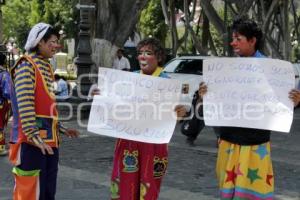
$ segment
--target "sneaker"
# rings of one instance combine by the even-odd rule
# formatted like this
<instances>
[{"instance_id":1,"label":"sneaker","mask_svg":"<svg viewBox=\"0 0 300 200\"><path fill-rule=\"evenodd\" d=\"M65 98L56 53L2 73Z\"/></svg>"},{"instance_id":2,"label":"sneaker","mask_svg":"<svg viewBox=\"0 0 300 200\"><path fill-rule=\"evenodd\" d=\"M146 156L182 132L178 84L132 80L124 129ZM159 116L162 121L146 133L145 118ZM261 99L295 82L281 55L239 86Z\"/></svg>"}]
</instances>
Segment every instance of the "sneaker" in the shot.
<instances>
[{"instance_id":1,"label":"sneaker","mask_svg":"<svg viewBox=\"0 0 300 200\"><path fill-rule=\"evenodd\" d=\"M187 137L186 139L186 143L191 146L194 146L194 143L195 139L193 138Z\"/></svg>"},{"instance_id":2,"label":"sneaker","mask_svg":"<svg viewBox=\"0 0 300 200\"><path fill-rule=\"evenodd\" d=\"M0 151L0 156L6 156L8 153L9 152L5 149L1 150Z\"/></svg>"}]
</instances>

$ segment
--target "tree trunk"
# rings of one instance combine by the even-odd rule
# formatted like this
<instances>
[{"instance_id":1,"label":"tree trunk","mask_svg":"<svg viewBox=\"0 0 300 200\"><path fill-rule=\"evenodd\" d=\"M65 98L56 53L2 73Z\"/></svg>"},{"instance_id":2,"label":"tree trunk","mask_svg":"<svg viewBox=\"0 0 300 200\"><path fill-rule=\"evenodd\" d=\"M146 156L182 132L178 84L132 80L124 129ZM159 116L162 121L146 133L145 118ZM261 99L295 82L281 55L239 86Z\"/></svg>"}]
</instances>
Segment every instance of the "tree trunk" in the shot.
<instances>
[{"instance_id":1,"label":"tree trunk","mask_svg":"<svg viewBox=\"0 0 300 200\"><path fill-rule=\"evenodd\" d=\"M170 14L170 22L171 28L172 44L172 55L175 56L176 56L177 50L179 45L178 44L178 35L177 31L175 14L175 9L174 0L169 0Z\"/></svg>"},{"instance_id":2,"label":"tree trunk","mask_svg":"<svg viewBox=\"0 0 300 200\"><path fill-rule=\"evenodd\" d=\"M138 21L139 16L141 11L145 6L149 0L125 0L127 1L119 0L97 0L97 15L96 32L95 37L107 40L114 44L118 46L122 46L128 38Z\"/></svg>"},{"instance_id":3,"label":"tree trunk","mask_svg":"<svg viewBox=\"0 0 300 200\"><path fill-rule=\"evenodd\" d=\"M291 2L288 0L284 0L286 1L282 1L282 15L281 13L282 19L282 24L281 22L283 29L283 55L285 60L290 60L291 58L291 44L290 31L286 31L289 30L290 30L289 25L289 21L288 4Z\"/></svg>"},{"instance_id":4,"label":"tree trunk","mask_svg":"<svg viewBox=\"0 0 300 200\"><path fill-rule=\"evenodd\" d=\"M211 4L209 0L201 0L200 3L200 4L202 8L205 13L205 14L208 18L211 24L213 24L220 35L223 36L223 32L224 34L226 31L222 20L219 16L214 8Z\"/></svg>"},{"instance_id":5,"label":"tree trunk","mask_svg":"<svg viewBox=\"0 0 300 200\"><path fill-rule=\"evenodd\" d=\"M294 32L296 40L300 42L299 26L299 18L297 17L297 13L294 0L291 1L292 7L293 20L294 24Z\"/></svg>"},{"instance_id":6,"label":"tree trunk","mask_svg":"<svg viewBox=\"0 0 300 200\"><path fill-rule=\"evenodd\" d=\"M262 29L262 30L265 35L268 30L271 19L271 18L273 15L273 14L278 7L278 4L279 0L273 0L271 5L270 8L269 8L265 18L264 19Z\"/></svg>"},{"instance_id":7,"label":"tree trunk","mask_svg":"<svg viewBox=\"0 0 300 200\"><path fill-rule=\"evenodd\" d=\"M165 0L161 0L161 4L163 13L165 19L165 23L169 26L170 26L169 14L168 13L168 8L166 4Z\"/></svg>"},{"instance_id":8,"label":"tree trunk","mask_svg":"<svg viewBox=\"0 0 300 200\"><path fill-rule=\"evenodd\" d=\"M207 50L202 47L201 43L197 37L197 36L191 26L188 26L189 31L190 33L195 46L195 47L200 54L203 55L207 55Z\"/></svg>"},{"instance_id":9,"label":"tree trunk","mask_svg":"<svg viewBox=\"0 0 300 200\"><path fill-rule=\"evenodd\" d=\"M187 46L188 32L188 28L190 24L189 8L188 1L189 0L184 0L184 6L185 22L185 32L182 38L182 42L180 41L179 42L180 46L182 44L180 43L184 42L184 52L188 51L187 50ZM192 18L193 20L193 15Z\"/></svg>"},{"instance_id":10,"label":"tree trunk","mask_svg":"<svg viewBox=\"0 0 300 200\"><path fill-rule=\"evenodd\" d=\"M97 67L91 71L95 72L99 66L104 67L111 67L113 59L118 48L122 48L124 44L134 29L138 21L141 11L145 7L149 0L96 0L96 4L97 10L96 16L95 31L94 35L95 37L92 43L93 55L93 59Z\"/></svg>"},{"instance_id":11,"label":"tree trunk","mask_svg":"<svg viewBox=\"0 0 300 200\"><path fill-rule=\"evenodd\" d=\"M208 49L208 44L210 32L209 29L210 31L209 25L210 27L209 21L206 15L204 13L203 16L203 24L202 39L202 44L203 48Z\"/></svg>"},{"instance_id":12,"label":"tree trunk","mask_svg":"<svg viewBox=\"0 0 300 200\"><path fill-rule=\"evenodd\" d=\"M239 10L239 14L240 16L243 15L249 11L254 2L254 0L246 0L245 2L241 4L242 3L238 3L235 5L241 5L241 9Z\"/></svg>"}]
</instances>

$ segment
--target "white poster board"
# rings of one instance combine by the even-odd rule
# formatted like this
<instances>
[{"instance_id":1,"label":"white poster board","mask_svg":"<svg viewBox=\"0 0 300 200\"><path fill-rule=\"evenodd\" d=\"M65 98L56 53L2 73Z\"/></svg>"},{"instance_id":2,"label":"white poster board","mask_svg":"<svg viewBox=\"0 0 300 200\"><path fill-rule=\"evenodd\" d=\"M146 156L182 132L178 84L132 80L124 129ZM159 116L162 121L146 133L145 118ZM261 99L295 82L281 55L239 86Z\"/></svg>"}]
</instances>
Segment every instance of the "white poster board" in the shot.
<instances>
[{"instance_id":1,"label":"white poster board","mask_svg":"<svg viewBox=\"0 0 300 200\"><path fill-rule=\"evenodd\" d=\"M179 104L181 88L180 82L174 80L156 77L106 68L99 68L99 87L102 95L95 96L92 105L88 125L88 130L97 134L137 141L151 143L168 143L170 140L174 131L176 123L176 114L174 111L174 107Z\"/></svg>"},{"instance_id":2,"label":"white poster board","mask_svg":"<svg viewBox=\"0 0 300 200\"><path fill-rule=\"evenodd\" d=\"M293 102L288 98L288 94L295 86L295 77L292 65L290 62L275 59L263 58L217 58L205 60L203 69L204 81L207 85L208 91L204 98L204 116L205 124L211 126L223 126L244 127L271 130L283 132L289 132L293 118Z\"/></svg>"}]
</instances>

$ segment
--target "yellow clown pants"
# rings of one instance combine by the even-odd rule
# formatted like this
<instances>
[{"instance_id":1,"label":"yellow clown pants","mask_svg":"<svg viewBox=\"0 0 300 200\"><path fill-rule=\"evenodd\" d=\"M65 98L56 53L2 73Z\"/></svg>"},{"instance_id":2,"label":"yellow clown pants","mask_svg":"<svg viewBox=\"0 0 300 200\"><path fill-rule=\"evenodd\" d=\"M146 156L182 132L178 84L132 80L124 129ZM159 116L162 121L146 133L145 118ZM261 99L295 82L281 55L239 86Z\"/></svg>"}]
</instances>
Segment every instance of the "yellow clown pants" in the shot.
<instances>
[{"instance_id":1,"label":"yellow clown pants","mask_svg":"<svg viewBox=\"0 0 300 200\"><path fill-rule=\"evenodd\" d=\"M221 200L269 200L273 199L274 185L272 163L270 153L270 142L259 145L241 145L233 144L227 141L221 140L219 146L216 170L219 184Z\"/></svg>"}]
</instances>

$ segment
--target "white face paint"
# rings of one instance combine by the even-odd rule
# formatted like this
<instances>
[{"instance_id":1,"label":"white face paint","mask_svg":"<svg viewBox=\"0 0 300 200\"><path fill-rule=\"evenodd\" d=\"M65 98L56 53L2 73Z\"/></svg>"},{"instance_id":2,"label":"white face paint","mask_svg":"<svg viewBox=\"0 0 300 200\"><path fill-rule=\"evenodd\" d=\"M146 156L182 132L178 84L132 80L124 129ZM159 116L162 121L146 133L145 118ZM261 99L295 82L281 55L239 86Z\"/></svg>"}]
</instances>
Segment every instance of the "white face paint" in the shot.
<instances>
[{"instance_id":1,"label":"white face paint","mask_svg":"<svg viewBox=\"0 0 300 200\"><path fill-rule=\"evenodd\" d=\"M53 35L45 42L44 40L41 40L38 44L39 53L45 58L52 58L57 51L60 46L58 40L57 36Z\"/></svg>"},{"instance_id":2,"label":"white face paint","mask_svg":"<svg viewBox=\"0 0 300 200\"><path fill-rule=\"evenodd\" d=\"M247 57L251 56L254 54L256 50L255 49L256 38L247 39L246 36L242 35L238 33L233 33L232 37L232 41L230 44L233 48L233 50L237 55Z\"/></svg>"},{"instance_id":3,"label":"white face paint","mask_svg":"<svg viewBox=\"0 0 300 200\"><path fill-rule=\"evenodd\" d=\"M144 74L146 74L150 75L155 71L158 66L158 60L151 47L147 46L145 46L141 48L138 53L138 59L140 66L140 67Z\"/></svg>"}]
</instances>

